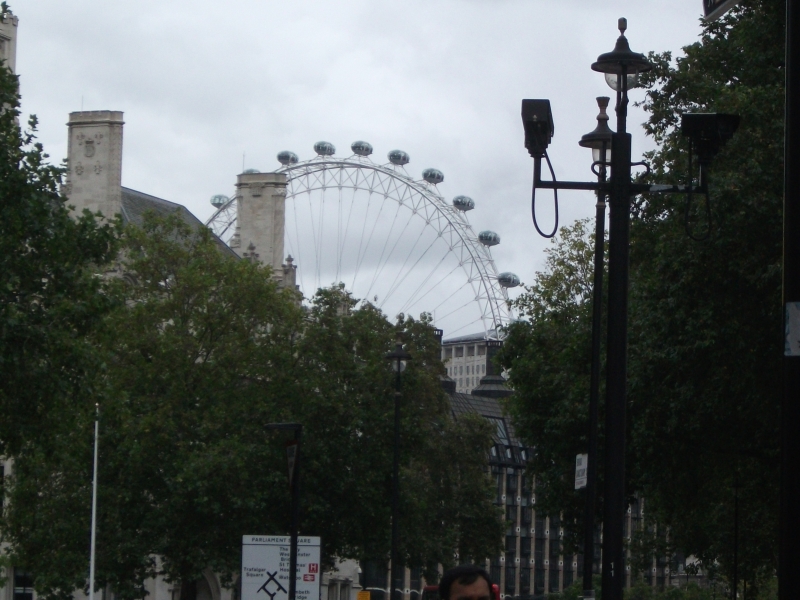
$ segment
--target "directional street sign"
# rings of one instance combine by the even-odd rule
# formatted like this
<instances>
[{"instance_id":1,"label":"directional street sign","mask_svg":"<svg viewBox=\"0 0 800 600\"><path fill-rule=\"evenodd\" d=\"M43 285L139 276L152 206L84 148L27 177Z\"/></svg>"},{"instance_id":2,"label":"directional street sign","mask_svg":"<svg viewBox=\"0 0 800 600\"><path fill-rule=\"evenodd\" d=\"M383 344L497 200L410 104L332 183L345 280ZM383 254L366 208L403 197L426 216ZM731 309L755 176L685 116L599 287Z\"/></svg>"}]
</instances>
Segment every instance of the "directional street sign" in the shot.
<instances>
[{"instance_id":1,"label":"directional street sign","mask_svg":"<svg viewBox=\"0 0 800 600\"><path fill-rule=\"evenodd\" d=\"M703 0L704 18L708 21L713 21L718 19L729 10L739 3L740 0Z\"/></svg>"},{"instance_id":2,"label":"directional street sign","mask_svg":"<svg viewBox=\"0 0 800 600\"><path fill-rule=\"evenodd\" d=\"M290 575L290 536L243 536L242 555L242 600L288 600L288 594ZM296 600L317 600L319 596L320 576L320 538L299 536L298 541L296 589Z\"/></svg>"}]
</instances>

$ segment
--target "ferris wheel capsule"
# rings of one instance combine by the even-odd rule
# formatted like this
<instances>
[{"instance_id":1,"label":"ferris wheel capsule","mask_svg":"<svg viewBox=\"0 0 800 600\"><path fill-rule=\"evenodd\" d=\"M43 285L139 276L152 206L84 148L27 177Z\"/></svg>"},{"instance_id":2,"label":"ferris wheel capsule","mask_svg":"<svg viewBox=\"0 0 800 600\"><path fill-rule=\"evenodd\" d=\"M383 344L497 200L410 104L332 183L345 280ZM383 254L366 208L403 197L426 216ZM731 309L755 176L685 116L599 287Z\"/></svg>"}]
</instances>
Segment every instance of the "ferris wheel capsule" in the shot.
<instances>
[{"instance_id":1,"label":"ferris wheel capsule","mask_svg":"<svg viewBox=\"0 0 800 600\"><path fill-rule=\"evenodd\" d=\"M444 176L442 172L436 169L430 168L423 171L423 179L427 182L435 185L444 181Z\"/></svg>"},{"instance_id":2,"label":"ferris wheel capsule","mask_svg":"<svg viewBox=\"0 0 800 600\"><path fill-rule=\"evenodd\" d=\"M496 233L492 231L487 230L479 233L478 238L480 242L484 245L488 247L494 246L500 243L500 236Z\"/></svg>"},{"instance_id":3,"label":"ferris wheel capsule","mask_svg":"<svg viewBox=\"0 0 800 600\"><path fill-rule=\"evenodd\" d=\"M453 206L457 209L464 212L475 209L475 203L469 196L459 195L454 198L452 202Z\"/></svg>"},{"instance_id":4,"label":"ferris wheel capsule","mask_svg":"<svg viewBox=\"0 0 800 600\"><path fill-rule=\"evenodd\" d=\"M288 151L280 151L277 156L278 161L283 165L287 165L296 164L299 160L298 156L294 152Z\"/></svg>"},{"instance_id":5,"label":"ferris wheel capsule","mask_svg":"<svg viewBox=\"0 0 800 600\"><path fill-rule=\"evenodd\" d=\"M409 154L403 151L395 149L389 152L387 156L390 162L394 165L399 166L403 166L409 163L410 159Z\"/></svg>"},{"instance_id":6,"label":"ferris wheel capsule","mask_svg":"<svg viewBox=\"0 0 800 600\"><path fill-rule=\"evenodd\" d=\"M211 205L216 208L219 208L224 205L228 202L228 196L221 194L217 194L212 196L210 200Z\"/></svg>"},{"instance_id":7,"label":"ferris wheel capsule","mask_svg":"<svg viewBox=\"0 0 800 600\"><path fill-rule=\"evenodd\" d=\"M515 274L510 272L504 272L499 274L497 278L498 282L502 287L507 288L511 288L516 287L520 285L520 281L519 277Z\"/></svg>"},{"instance_id":8,"label":"ferris wheel capsule","mask_svg":"<svg viewBox=\"0 0 800 600\"><path fill-rule=\"evenodd\" d=\"M331 156L336 153L335 147L332 143L324 141L320 141L314 144L314 149L316 153L320 156Z\"/></svg>"},{"instance_id":9,"label":"ferris wheel capsule","mask_svg":"<svg viewBox=\"0 0 800 600\"><path fill-rule=\"evenodd\" d=\"M372 145L367 142L358 140L351 144L351 149L353 153L359 156L366 157L373 153L373 149Z\"/></svg>"}]
</instances>

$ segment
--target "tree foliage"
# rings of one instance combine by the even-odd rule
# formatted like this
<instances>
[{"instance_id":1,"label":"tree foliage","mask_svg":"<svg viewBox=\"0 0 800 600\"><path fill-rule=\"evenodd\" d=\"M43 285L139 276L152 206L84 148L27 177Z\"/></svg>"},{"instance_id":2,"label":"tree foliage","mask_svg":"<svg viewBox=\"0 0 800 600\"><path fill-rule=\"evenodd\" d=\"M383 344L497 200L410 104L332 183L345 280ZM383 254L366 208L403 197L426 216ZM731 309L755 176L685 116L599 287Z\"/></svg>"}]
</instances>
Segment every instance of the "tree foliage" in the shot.
<instances>
[{"instance_id":1,"label":"tree foliage","mask_svg":"<svg viewBox=\"0 0 800 600\"><path fill-rule=\"evenodd\" d=\"M99 367L86 335L110 308L110 300L102 291L102 285L97 276L99 266L108 262L115 250L115 227L110 224L99 226L92 215L87 213L72 220L59 189L64 169L47 164L47 156L35 137L37 118L31 117L24 132L19 125L18 78L0 63L0 167L0 373L0 410L4 416L0 421L0 453L7 456L19 453L32 438L43 442L43 431L58 430L64 424L57 415L94 393L87 375Z\"/></svg>"},{"instance_id":2,"label":"tree foliage","mask_svg":"<svg viewBox=\"0 0 800 600\"><path fill-rule=\"evenodd\" d=\"M651 87L642 106L650 113L644 129L660 146L646 157L654 169L649 181L685 183L687 176L687 143L677 131L681 113L689 111L740 113L741 128L712 164L710 201L711 231L706 241L693 241L686 231L699 238L707 225L704 198L696 195L687 209L685 196L655 194L636 198L632 224L629 327L629 414L628 491L645 497L648 519L669 527L670 548L697 556L707 568L717 564L729 576L732 565L735 492L740 502L740 572L750 581L771 576L776 563L781 333L780 280L782 179L784 3L778 0L746 0L719 22L703 24L703 35L674 62L669 54L650 55L656 67L644 82ZM566 476L576 451L584 446L588 386L589 314L584 295L570 293L581 286L569 279L591 280L582 269L592 264L581 243L568 233L553 256L564 256L566 265L549 259L547 270L519 301L530 320L511 328L503 359L518 393L511 408L518 419L519 431L538 449L534 469L550 508L574 507L579 500Z\"/></svg>"},{"instance_id":3,"label":"tree foliage","mask_svg":"<svg viewBox=\"0 0 800 600\"><path fill-rule=\"evenodd\" d=\"M265 429L265 424L296 421L304 425L301 465L302 533L322 536L324 561L339 557L385 560L388 556L394 378L384 357L399 334L414 358L402 377L402 548L408 565L431 566L461 549L481 558L495 551L502 533L484 466L492 437L486 423L453 422L440 382L439 343L427 319L400 318L395 325L369 303L360 307L339 287L320 291L307 309L300 306L295 291L279 289L268 268L221 253L210 231L190 229L177 215L161 218L149 214L140 228L127 227L123 242L123 275L109 284L109 295L120 301L92 337L106 364L101 412L97 585L109 585L121 599L144 596L143 579L159 574L187 589L209 567L231 584L239 570L243 534L288 534L290 504L283 433ZM11 484L4 530L15 561L35 573L37 591L44 596L65 598L85 586L91 473L92 410L81 412L82 426L67 430L54 444L52 453L33 452L19 457ZM463 527L472 518L479 527Z\"/></svg>"},{"instance_id":4,"label":"tree foliage","mask_svg":"<svg viewBox=\"0 0 800 600\"><path fill-rule=\"evenodd\" d=\"M521 319L509 326L505 343L498 358L510 374L510 382L516 393L508 400L508 407L516 428L534 450L530 453L529 468L536 478L537 511L555 516L563 514L562 522L566 524L563 542L568 550L576 549L581 540L578 524L582 522L582 494L576 495L573 489L574 456L586 450L588 443L588 395L591 360L590 349L593 251L594 243L587 219L561 228L546 251L545 270L536 274L535 282L513 303Z\"/></svg>"}]
</instances>

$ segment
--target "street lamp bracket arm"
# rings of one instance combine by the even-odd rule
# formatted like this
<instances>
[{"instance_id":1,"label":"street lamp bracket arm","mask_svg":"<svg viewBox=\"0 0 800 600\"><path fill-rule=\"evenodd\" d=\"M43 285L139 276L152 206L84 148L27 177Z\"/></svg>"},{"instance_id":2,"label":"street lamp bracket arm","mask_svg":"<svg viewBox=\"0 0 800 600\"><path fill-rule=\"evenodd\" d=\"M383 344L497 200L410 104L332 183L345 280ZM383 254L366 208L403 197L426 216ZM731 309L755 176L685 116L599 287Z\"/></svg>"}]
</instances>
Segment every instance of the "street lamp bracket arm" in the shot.
<instances>
[{"instance_id":1,"label":"street lamp bracket arm","mask_svg":"<svg viewBox=\"0 0 800 600\"><path fill-rule=\"evenodd\" d=\"M534 157L534 181L531 198L531 212L533 223L538 233L545 238L553 238L557 231L559 220L558 189L555 174L549 157L545 150L544 156L551 174L552 180L549 182L541 182L541 157ZM554 208L555 212L554 225L552 231L548 234L542 231L538 224L536 215L535 200L537 184L550 183L554 186L538 185L541 187L553 189L554 199Z\"/></svg>"}]
</instances>

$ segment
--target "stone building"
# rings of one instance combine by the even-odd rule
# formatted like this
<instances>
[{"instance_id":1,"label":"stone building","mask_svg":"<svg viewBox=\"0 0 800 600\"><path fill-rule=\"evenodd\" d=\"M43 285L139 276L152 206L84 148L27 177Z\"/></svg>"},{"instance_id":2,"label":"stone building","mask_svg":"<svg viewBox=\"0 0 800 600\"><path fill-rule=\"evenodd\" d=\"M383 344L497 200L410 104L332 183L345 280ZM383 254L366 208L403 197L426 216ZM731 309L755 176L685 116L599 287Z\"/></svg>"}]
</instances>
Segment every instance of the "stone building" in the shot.
<instances>
[{"instance_id":1,"label":"stone building","mask_svg":"<svg viewBox=\"0 0 800 600\"><path fill-rule=\"evenodd\" d=\"M123 130L124 123L122 111L75 111L69 115L67 173L64 191L76 214L86 210L100 213L108 218L120 215L124 223L141 224L144 213L151 211L160 214L177 213L190 227L203 228L205 224L182 205L122 186ZM242 243L232 248L217 239L220 250L233 256L258 261L273 268L274 277L282 285L296 290L296 268L290 258L283 262L283 217L286 189L286 175L271 173L243 173L237 176L237 202L241 217L239 235Z\"/></svg>"},{"instance_id":2,"label":"stone building","mask_svg":"<svg viewBox=\"0 0 800 600\"><path fill-rule=\"evenodd\" d=\"M494 356L502 346L502 342L496 339L489 339L483 334L472 334L444 340L442 344L442 360L446 367L448 376L456 383L456 392L468 394L478 386L483 376L496 374L492 362Z\"/></svg>"}]
</instances>

